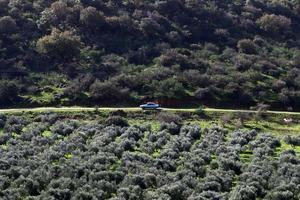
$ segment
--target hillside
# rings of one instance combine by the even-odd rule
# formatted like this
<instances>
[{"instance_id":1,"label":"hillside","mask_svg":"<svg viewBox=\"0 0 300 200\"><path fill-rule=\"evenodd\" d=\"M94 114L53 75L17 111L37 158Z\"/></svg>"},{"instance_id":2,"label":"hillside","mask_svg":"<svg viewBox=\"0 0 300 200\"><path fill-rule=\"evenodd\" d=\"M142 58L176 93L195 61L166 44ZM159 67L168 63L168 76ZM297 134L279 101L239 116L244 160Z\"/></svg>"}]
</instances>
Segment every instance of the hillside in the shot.
<instances>
[{"instance_id":1,"label":"hillside","mask_svg":"<svg viewBox=\"0 0 300 200\"><path fill-rule=\"evenodd\" d=\"M24 106L28 107L32 106L83 105L87 106L98 105L135 105L146 100L157 100L165 106L193 106L201 103L208 106L228 108L248 108L259 103L269 104L274 109L300 110L300 2L287 0L150 0L129 0L125 1L113 0L68 0L52 1L0 0L0 107Z\"/></svg>"}]
</instances>

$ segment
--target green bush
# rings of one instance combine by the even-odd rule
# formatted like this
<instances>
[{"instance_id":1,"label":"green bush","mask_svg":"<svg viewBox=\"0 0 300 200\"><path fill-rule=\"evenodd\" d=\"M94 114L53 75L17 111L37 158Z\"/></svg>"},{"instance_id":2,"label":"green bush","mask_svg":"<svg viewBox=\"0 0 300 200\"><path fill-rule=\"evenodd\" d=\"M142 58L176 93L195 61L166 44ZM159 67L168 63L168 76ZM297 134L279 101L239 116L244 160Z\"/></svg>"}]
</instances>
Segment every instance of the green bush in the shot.
<instances>
[{"instance_id":1,"label":"green bush","mask_svg":"<svg viewBox=\"0 0 300 200\"><path fill-rule=\"evenodd\" d=\"M240 40L237 45L238 48L241 53L252 54L256 54L257 52L257 48L258 48L252 40L246 39L242 39L244 40Z\"/></svg>"},{"instance_id":2,"label":"green bush","mask_svg":"<svg viewBox=\"0 0 300 200\"><path fill-rule=\"evenodd\" d=\"M182 119L179 115L169 112L160 112L157 116L158 121L161 123L172 123L172 122L178 125L181 124L182 124Z\"/></svg>"},{"instance_id":3,"label":"green bush","mask_svg":"<svg viewBox=\"0 0 300 200\"><path fill-rule=\"evenodd\" d=\"M50 35L47 35L43 37L38 40L36 45L37 49L38 52L46 56L52 57L53 58L57 58L68 61L68 60L79 57L80 53L80 45L81 45L79 37L74 35L72 32L68 31L64 31L62 32L58 29L54 28L51 33Z\"/></svg>"},{"instance_id":4,"label":"green bush","mask_svg":"<svg viewBox=\"0 0 300 200\"><path fill-rule=\"evenodd\" d=\"M113 125L123 127L125 127L129 125L127 121L127 120L120 116L112 116L108 117L105 121L105 124L108 125Z\"/></svg>"},{"instance_id":5,"label":"green bush","mask_svg":"<svg viewBox=\"0 0 300 200\"><path fill-rule=\"evenodd\" d=\"M257 20L257 23L260 27L262 29L265 31L273 33L278 33L289 29L291 25L291 19L281 15L270 14L266 14Z\"/></svg>"}]
</instances>

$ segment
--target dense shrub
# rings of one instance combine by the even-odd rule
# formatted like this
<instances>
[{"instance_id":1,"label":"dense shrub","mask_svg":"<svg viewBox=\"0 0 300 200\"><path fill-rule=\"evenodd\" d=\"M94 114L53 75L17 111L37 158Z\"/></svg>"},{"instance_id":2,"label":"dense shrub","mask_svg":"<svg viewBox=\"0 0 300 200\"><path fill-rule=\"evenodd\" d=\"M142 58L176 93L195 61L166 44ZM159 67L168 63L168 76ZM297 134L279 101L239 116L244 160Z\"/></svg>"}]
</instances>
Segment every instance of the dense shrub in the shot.
<instances>
[{"instance_id":1,"label":"dense shrub","mask_svg":"<svg viewBox=\"0 0 300 200\"><path fill-rule=\"evenodd\" d=\"M104 24L105 20L103 14L104 13L98 12L96 8L92 7L88 7L82 10L81 9L80 17L80 21L86 26L90 28L99 29Z\"/></svg>"},{"instance_id":2,"label":"dense shrub","mask_svg":"<svg viewBox=\"0 0 300 200\"><path fill-rule=\"evenodd\" d=\"M0 34L10 34L16 31L17 27L15 20L12 17L8 16L4 16L0 18Z\"/></svg>"},{"instance_id":3,"label":"dense shrub","mask_svg":"<svg viewBox=\"0 0 300 200\"><path fill-rule=\"evenodd\" d=\"M43 114L36 116L34 120L38 122L47 123L51 124L51 125L55 123L58 119L58 114L54 113L46 113L48 114Z\"/></svg>"},{"instance_id":4,"label":"dense shrub","mask_svg":"<svg viewBox=\"0 0 300 200\"><path fill-rule=\"evenodd\" d=\"M278 33L283 31L289 29L291 24L291 20L285 16L272 14L264 14L257 22L258 24L261 28L262 29L268 32Z\"/></svg>"},{"instance_id":5,"label":"dense shrub","mask_svg":"<svg viewBox=\"0 0 300 200\"><path fill-rule=\"evenodd\" d=\"M106 119L105 122L106 125L114 125L123 127L128 126L128 122L123 117L116 115L118 116L111 116Z\"/></svg>"},{"instance_id":6,"label":"dense shrub","mask_svg":"<svg viewBox=\"0 0 300 200\"><path fill-rule=\"evenodd\" d=\"M293 136L295 137L290 136L286 136L285 135L284 140L287 144L290 144L294 146L300 146L300 136Z\"/></svg>"},{"instance_id":7,"label":"dense shrub","mask_svg":"<svg viewBox=\"0 0 300 200\"><path fill-rule=\"evenodd\" d=\"M21 132L25 125L27 125L28 122L27 121L25 118L17 116L10 116L7 120L5 124L4 129L5 131L13 133L17 133L17 134L21 133Z\"/></svg>"},{"instance_id":8,"label":"dense shrub","mask_svg":"<svg viewBox=\"0 0 300 200\"><path fill-rule=\"evenodd\" d=\"M1 95L0 106L5 107L13 105L19 106L70 105L124 105L129 106L136 105L146 100L156 100L166 107L185 107L201 104L213 107L250 107L260 102L270 104L273 109L285 109L290 107L295 110L300 109L299 97L298 62L299 42L299 2L283 0L264 1L260 0L236 1L193 1L173 0L163 1L159 0L147 1L113 1L71 0L47 1L1 0L0 5L0 80L18 81L17 88L9 84L0 84L0 90L10 95ZM280 80L286 83L273 84Z\"/></svg>"},{"instance_id":9,"label":"dense shrub","mask_svg":"<svg viewBox=\"0 0 300 200\"><path fill-rule=\"evenodd\" d=\"M178 125L180 125L182 123L182 119L179 115L172 113L166 112L162 112L158 114L157 119L160 121L158 122L165 123L172 123L172 122Z\"/></svg>"},{"instance_id":10,"label":"dense shrub","mask_svg":"<svg viewBox=\"0 0 300 200\"><path fill-rule=\"evenodd\" d=\"M123 110L116 110L118 111L114 111L110 112L110 115L113 116L117 116L126 117L127 115L127 113Z\"/></svg>"},{"instance_id":11,"label":"dense shrub","mask_svg":"<svg viewBox=\"0 0 300 200\"><path fill-rule=\"evenodd\" d=\"M167 130L169 133L174 134L178 134L180 131L180 125L177 124L173 122L169 123L161 123L160 129L163 130Z\"/></svg>"},{"instance_id":12,"label":"dense shrub","mask_svg":"<svg viewBox=\"0 0 300 200\"><path fill-rule=\"evenodd\" d=\"M66 136L71 134L78 126L78 125L77 121L71 120L72 121L62 122L57 122L57 123L53 125L52 129L53 133L55 133L59 135Z\"/></svg>"},{"instance_id":13,"label":"dense shrub","mask_svg":"<svg viewBox=\"0 0 300 200\"><path fill-rule=\"evenodd\" d=\"M38 52L47 56L54 58L62 59L65 60L69 60L79 55L80 51L80 41L79 37L75 36L70 32L68 31L62 32L57 29L53 29L51 33L51 35L43 36L45 37L39 39L37 43L37 48Z\"/></svg>"},{"instance_id":14,"label":"dense shrub","mask_svg":"<svg viewBox=\"0 0 300 200\"><path fill-rule=\"evenodd\" d=\"M10 105L17 100L18 96L18 91L19 89L16 83L17 82L5 80L0 80L0 104L3 105L7 106Z\"/></svg>"},{"instance_id":15,"label":"dense shrub","mask_svg":"<svg viewBox=\"0 0 300 200\"><path fill-rule=\"evenodd\" d=\"M119 87L114 83L110 81L100 82L102 81L96 80L90 87L90 92L93 99L98 102L102 102L106 104L113 102L117 102L124 101L128 98L128 89Z\"/></svg>"},{"instance_id":16,"label":"dense shrub","mask_svg":"<svg viewBox=\"0 0 300 200\"><path fill-rule=\"evenodd\" d=\"M237 46L240 52L248 54L256 54L257 52L257 47L251 40L247 39L244 39L239 41Z\"/></svg>"}]
</instances>

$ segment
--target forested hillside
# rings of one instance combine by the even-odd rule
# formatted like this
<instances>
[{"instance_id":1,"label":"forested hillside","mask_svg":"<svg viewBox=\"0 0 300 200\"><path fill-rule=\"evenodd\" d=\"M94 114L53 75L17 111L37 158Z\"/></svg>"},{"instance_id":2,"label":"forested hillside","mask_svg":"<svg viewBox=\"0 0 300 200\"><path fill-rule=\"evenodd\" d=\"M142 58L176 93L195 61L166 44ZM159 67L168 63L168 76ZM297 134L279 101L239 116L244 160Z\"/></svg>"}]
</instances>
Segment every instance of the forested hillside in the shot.
<instances>
[{"instance_id":1,"label":"forested hillside","mask_svg":"<svg viewBox=\"0 0 300 200\"><path fill-rule=\"evenodd\" d=\"M148 100L158 100L165 106L186 106L198 104L221 107L248 107L261 103L269 104L274 108L300 110L300 2L296 0L137 0L62 0L58 1L44 0L0 0L0 107L17 106L74 105L133 105Z\"/></svg>"}]
</instances>

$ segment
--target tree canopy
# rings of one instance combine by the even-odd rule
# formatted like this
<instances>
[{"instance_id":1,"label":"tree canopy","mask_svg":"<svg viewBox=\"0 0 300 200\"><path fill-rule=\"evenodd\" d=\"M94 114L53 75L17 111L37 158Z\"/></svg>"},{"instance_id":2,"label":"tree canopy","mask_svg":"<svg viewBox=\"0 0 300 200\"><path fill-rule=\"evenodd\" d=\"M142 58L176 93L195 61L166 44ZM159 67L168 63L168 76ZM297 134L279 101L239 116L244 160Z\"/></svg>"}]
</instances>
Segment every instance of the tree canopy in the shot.
<instances>
[{"instance_id":1,"label":"tree canopy","mask_svg":"<svg viewBox=\"0 0 300 200\"><path fill-rule=\"evenodd\" d=\"M224 1L208 0L189 0L117 1L85 0L29 1L1 0L0 5L0 79L15 82L20 87L13 101L15 105L27 104L27 106L98 104L134 104L150 100L159 100L173 102L171 106L189 106L203 104L210 106L248 108L259 103L269 104L274 109L300 109L299 45L300 25L299 1L277 0L270 1L254 0L228 0ZM99 94L102 90L95 90L95 80L112 85L112 93L118 90L132 101L127 102L109 95ZM79 82L83 77L88 77L89 81ZM52 85L50 90L43 89L48 85Z\"/></svg>"}]
</instances>

